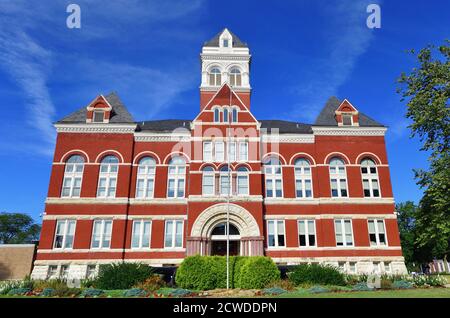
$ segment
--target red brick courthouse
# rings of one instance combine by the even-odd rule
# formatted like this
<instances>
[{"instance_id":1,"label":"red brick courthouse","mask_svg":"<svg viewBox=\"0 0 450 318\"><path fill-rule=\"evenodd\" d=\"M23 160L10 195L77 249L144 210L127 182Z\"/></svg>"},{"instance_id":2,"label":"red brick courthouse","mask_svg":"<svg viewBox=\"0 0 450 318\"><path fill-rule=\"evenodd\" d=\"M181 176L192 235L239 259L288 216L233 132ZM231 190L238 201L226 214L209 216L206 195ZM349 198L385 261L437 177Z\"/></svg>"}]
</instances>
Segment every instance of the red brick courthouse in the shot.
<instances>
[{"instance_id":1,"label":"red brick courthouse","mask_svg":"<svg viewBox=\"0 0 450 318\"><path fill-rule=\"evenodd\" d=\"M248 46L229 30L225 29L202 47L201 60L200 108L197 118L182 120L135 121L116 94L99 95L88 105L62 119L55 124L58 133L39 246L32 276L36 278L58 277L81 278L95 275L99 264L122 260L144 262L156 267L178 265L186 255L223 255L226 251L226 214L230 215L230 253L236 255L268 255L280 264L297 264L303 262L321 262L335 265L349 273L402 273L406 271L401 250L384 137L386 127L362 113L346 99L330 98L313 124L276 120L257 120L251 112L250 55Z\"/></svg>"}]
</instances>

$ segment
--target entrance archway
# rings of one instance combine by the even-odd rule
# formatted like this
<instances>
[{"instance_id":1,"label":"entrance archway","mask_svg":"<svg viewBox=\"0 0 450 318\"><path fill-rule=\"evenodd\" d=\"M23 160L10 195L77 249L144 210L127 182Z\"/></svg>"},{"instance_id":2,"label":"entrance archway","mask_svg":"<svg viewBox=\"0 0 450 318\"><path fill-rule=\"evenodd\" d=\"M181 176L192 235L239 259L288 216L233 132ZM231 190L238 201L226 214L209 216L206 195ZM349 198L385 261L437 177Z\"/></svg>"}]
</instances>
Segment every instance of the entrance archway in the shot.
<instances>
[{"instance_id":1,"label":"entrance archway","mask_svg":"<svg viewBox=\"0 0 450 318\"><path fill-rule=\"evenodd\" d=\"M211 255L222 255L220 256L226 255L227 247L227 240L226 223L224 222L216 225L211 233ZM230 223L229 226L229 254L233 256L234 255L240 255L240 233L237 227Z\"/></svg>"}]
</instances>

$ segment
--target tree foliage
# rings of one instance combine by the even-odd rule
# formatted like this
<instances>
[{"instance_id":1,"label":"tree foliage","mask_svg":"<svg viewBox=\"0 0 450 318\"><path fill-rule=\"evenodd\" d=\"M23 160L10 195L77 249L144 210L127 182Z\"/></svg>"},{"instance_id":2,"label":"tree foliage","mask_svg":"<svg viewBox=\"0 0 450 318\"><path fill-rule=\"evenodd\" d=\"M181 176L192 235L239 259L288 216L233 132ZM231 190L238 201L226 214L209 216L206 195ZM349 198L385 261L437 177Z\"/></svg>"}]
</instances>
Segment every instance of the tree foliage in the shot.
<instances>
[{"instance_id":1,"label":"tree foliage","mask_svg":"<svg viewBox=\"0 0 450 318\"><path fill-rule=\"evenodd\" d=\"M21 213L10 213L2 212L0 215L0 244L13 244L30 243L39 239L39 234L42 227L34 222L34 221L29 215Z\"/></svg>"},{"instance_id":2,"label":"tree foliage","mask_svg":"<svg viewBox=\"0 0 450 318\"><path fill-rule=\"evenodd\" d=\"M400 85L398 91L402 96L402 101L407 101L407 110L406 117L412 120L411 128L411 137L418 137L422 144L421 150L428 153L429 166L427 170L421 169L415 170L415 175L418 185L424 189L424 194L415 218L417 234L415 240L419 247L431 246L435 257L445 256L449 253L450 239L450 166L449 138L450 130L450 109L449 105L450 89L450 41L447 40L441 47L429 46L421 50L417 54L413 51L410 52L417 56L419 65L408 74L402 73L398 81Z\"/></svg>"}]
</instances>

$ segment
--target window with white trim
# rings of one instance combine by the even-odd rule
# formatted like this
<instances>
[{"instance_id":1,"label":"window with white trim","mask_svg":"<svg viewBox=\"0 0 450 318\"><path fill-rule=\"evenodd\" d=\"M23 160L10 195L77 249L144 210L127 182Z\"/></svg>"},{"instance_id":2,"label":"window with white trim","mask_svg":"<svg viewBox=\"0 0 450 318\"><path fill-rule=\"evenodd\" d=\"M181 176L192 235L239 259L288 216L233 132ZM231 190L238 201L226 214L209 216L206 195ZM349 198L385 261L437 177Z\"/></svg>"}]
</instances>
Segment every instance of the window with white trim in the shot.
<instances>
[{"instance_id":1,"label":"window with white trim","mask_svg":"<svg viewBox=\"0 0 450 318\"><path fill-rule=\"evenodd\" d=\"M214 143L215 151L215 162L223 162L225 159L225 149L224 151L225 146L223 141L217 141Z\"/></svg>"},{"instance_id":2,"label":"window with white trim","mask_svg":"<svg viewBox=\"0 0 450 318\"><path fill-rule=\"evenodd\" d=\"M202 169L202 194L205 195L214 195L215 193L215 172L213 168L209 166Z\"/></svg>"},{"instance_id":3,"label":"window with white trim","mask_svg":"<svg viewBox=\"0 0 450 318\"><path fill-rule=\"evenodd\" d=\"M137 170L136 194L136 198L144 199L149 199L154 197L154 187L156 167L156 162L154 158L148 157L143 157L139 162Z\"/></svg>"},{"instance_id":4,"label":"window with white trim","mask_svg":"<svg viewBox=\"0 0 450 318\"><path fill-rule=\"evenodd\" d=\"M149 220L133 220L132 237L131 248L139 249L146 248L150 248L151 226L151 221Z\"/></svg>"},{"instance_id":5,"label":"window with white trim","mask_svg":"<svg viewBox=\"0 0 450 318\"><path fill-rule=\"evenodd\" d=\"M316 237L315 220L299 220L298 222L299 244L300 247L305 247L316 246Z\"/></svg>"},{"instance_id":6,"label":"window with white trim","mask_svg":"<svg viewBox=\"0 0 450 318\"><path fill-rule=\"evenodd\" d=\"M211 141L204 141L203 144L203 161L208 162L212 162L213 160L213 145Z\"/></svg>"},{"instance_id":7,"label":"window with white trim","mask_svg":"<svg viewBox=\"0 0 450 318\"><path fill-rule=\"evenodd\" d=\"M209 73L209 84L212 86L220 86L221 84L221 72L219 68L212 68Z\"/></svg>"},{"instance_id":8,"label":"window with white trim","mask_svg":"<svg viewBox=\"0 0 450 318\"><path fill-rule=\"evenodd\" d=\"M280 161L274 157L270 157L263 161L265 178L266 197L271 198L280 198L283 196L282 177L282 170Z\"/></svg>"},{"instance_id":9,"label":"window with white trim","mask_svg":"<svg viewBox=\"0 0 450 318\"><path fill-rule=\"evenodd\" d=\"M352 126L353 124L353 115L350 113L343 113L342 116L342 125L345 126Z\"/></svg>"},{"instance_id":10,"label":"window with white trim","mask_svg":"<svg viewBox=\"0 0 450 318\"><path fill-rule=\"evenodd\" d=\"M230 85L234 87L243 85L242 84L242 76L240 70L237 68L232 68L229 75L230 79Z\"/></svg>"},{"instance_id":11,"label":"window with white trim","mask_svg":"<svg viewBox=\"0 0 450 318\"><path fill-rule=\"evenodd\" d=\"M165 223L165 248L181 248L183 245L183 221L181 220L166 220Z\"/></svg>"},{"instance_id":12,"label":"window with white trim","mask_svg":"<svg viewBox=\"0 0 450 318\"><path fill-rule=\"evenodd\" d=\"M97 197L102 198L114 198L116 194L116 189L118 170L118 166L119 160L115 156L109 155L104 157L100 165L99 183L98 184Z\"/></svg>"},{"instance_id":13,"label":"window with white trim","mask_svg":"<svg viewBox=\"0 0 450 318\"><path fill-rule=\"evenodd\" d=\"M268 246L271 247L285 247L285 225L283 220L269 220L267 221L268 231Z\"/></svg>"},{"instance_id":14,"label":"window with white trim","mask_svg":"<svg viewBox=\"0 0 450 318\"><path fill-rule=\"evenodd\" d=\"M220 115L221 111L220 108L216 107L215 109L214 107L214 119L213 119L215 123L219 123L220 121Z\"/></svg>"},{"instance_id":15,"label":"window with white trim","mask_svg":"<svg viewBox=\"0 0 450 318\"><path fill-rule=\"evenodd\" d=\"M229 172L229 170L228 166L223 166L220 170L219 177L220 189L220 195L222 196L226 196L230 194L231 176Z\"/></svg>"},{"instance_id":16,"label":"window with white trim","mask_svg":"<svg viewBox=\"0 0 450 318\"><path fill-rule=\"evenodd\" d=\"M339 246L353 246L352 221L347 219L336 219L335 222L335 231L336 245Z\"/></svg>"},{"instance_id":17,"label":"window with white trim","mask_svg":"<svg viewBox=\"0 0 450 318\"><path fill-rule=\"evenodd\" d=\"M112 231L112 220L108 220L102 219L104 220L95 220L93 224L92 239L91 248L94 249L110 248L111 239Z\"/></svg>"},{"instance_id":18,"label":"window with white trim","mask_svg":"<svg viewBox=\"0 0 450 318\"><path fill-rule=\"evenodd\" d=\"M56 265L49 265L48 268L47 275L47 279L53 279L58 277L58 266Z\"/></svg>"},{"instance_id":19,"label":"window with white trim","mask_svg":"<svg viewBox=\"0 0 450 318\"><path fill-rule=\"evenodd\" d=\"M244 141L246 142L239 142L239 161L248 161L248 142Z\"/></svg>"},{"instance_id":20,"label":"window with white trim","mask_svg":"<svg viewBox=\"0 0 450 318\"><path fill-rule=\"evenodd\" d=\"M230 121L230 117L229 119L230 116L229 113L230 113L228 108L226 107L224 107L223 110L223 121L224 123L228 123Z\"/></svg>"},{"instance_id":21,"label":"window with white trim","mask_svg":"<svg viewBox=\"0 0 450 318\"><path fill-rule=\"evenodd\" d=\"M232 142L227 143L228 158L230 162L235 162L236 160L236 142L232 141Z\"/></svg>"},{"instance_id":22,"label":"window with white trim","mask_svg":"<svg viewBox=\"0 0 450 318\"><path fill-rule=\"evenodd\" d=\"M331 193L331 197L348 197L347 184L347 178L345 165L344 161L339 158L335 158L330 159L329 168L330 173Z\"/></svg>"},{"instance_id":23,"label":"window with white trim","mask_svg":"<svg viewBox=\"0 0 450 318\"><path fill-rule=\"evenodd\" d=\"M56 226L54 245L53 244L54 249L71 249L73 246L76 222L75 220L58 220Z\"/></svg>"},{"instance_id":24,"label":"window with white trim","mask_svg":"<svg viewBox=\"0 0 450 318\"><path fill-rule=\"evenodd\" d=\"M312 197L312 177L310 163L305 158L300 158L295 161L295 173L296 195L297 198L308 198Z\"/></svg>"},{"instance_id":25,"label":"window with white trim","mask_svg":"<svg viewBox=\"0 0 450 318\"><path fill-rule=\"evenodd\" d=\"M67 264L63 264L62 266L61 264L60 271L60 278L65 279L67 279L69 275L69 266L71 266Z\"/></svg>"},{"instance_id":26,"label":"window with white trim","mask_svg":"<svg viewBox=\"0 0 450 318\"><path fill-rule=\"evenodd\" d=\"M249 172L247 168L245 167L239 167L237 170L237 177L236 175L237 183L237 195L246 196L244 195L249 195Z\"/></svg>"},{"instance_id":27,"label":"window with white trim","mask_svg":"<svg viewBox=\"0 0 450 318\"><path fill-rule=\"evenodd\" d=\"M73 155L66 161L61 197L78 198L80 197L81 188L83 172L84 168L84 158L79 155Z\"/></svg>"},{"instance_id":28,"label":"window with white trim","mask_svg":"<svg viewBox=\"0 0 450 318\"><path fill-rule=\"evenodd\" d=\"M102 123L104 122L105 112L106 111L101 110L97 110L93 112L93 120L91 120L95 123Z\"/></svg>"},{"instance_id":29,"label":"window with white trim","mask_svg":"<svg viewBox=\"0 0 450 318\"><path fill-rule=\"evenodd\" d=\"M364 197L380 197L379 182L376 164L373 160L366 158L361 161L361 168L363 187L364 193Z\"/></svg>"},{"instance_id":30,"label":"window with white trim","mask_svg":"<svg viewBox=\"0 0 450 318\"><path fill-rule=\"evenodd\" d=\"M371 246L385 246L386 244L386 234L384 220L380 220L370 219L368 222L369 237Z\"/></svg>"},{"instance_id":31,"label":"window with white trim","mask_svg":"<svg viewBox=\"0 0 450 318\"><path fill-rule=\"evenodd\" d=\"M167 198L184 198L185 194L185 183L186 167L186 163L184 159L180 156L176 156L171 159L169 163L168 174L168 185Z\"/></svg>"},{"instance_id":32,"label":"window with white trim","mask_svg":"<svg viewBox=\"0 0 450 318\"><path fill-rule=\"evenodd\" d=\"M231 119L233 123L239 122L238 121L238 109L237 107L233 107L232 110L232 114Z\"/></svg>"},{"instance_id":33,"label":"window with white trim","mask_svg":"<svg viewBox=\"0 0 450 318\"><path fill-rule=\"evenodd\" d=\"M86 278L89 279L94 279L97 274L97 265L93 264L89 264L87 267L86 272Z\"/></svg>"}]
</instances>

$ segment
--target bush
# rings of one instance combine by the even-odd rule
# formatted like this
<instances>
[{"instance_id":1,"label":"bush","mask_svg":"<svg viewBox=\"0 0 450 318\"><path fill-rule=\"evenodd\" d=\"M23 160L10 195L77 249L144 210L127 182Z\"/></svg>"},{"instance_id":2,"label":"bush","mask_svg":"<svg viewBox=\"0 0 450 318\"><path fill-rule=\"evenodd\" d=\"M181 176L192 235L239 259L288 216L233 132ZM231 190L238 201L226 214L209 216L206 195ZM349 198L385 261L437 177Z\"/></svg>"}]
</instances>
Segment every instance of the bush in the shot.
<instances>
[{"instance_id":1,"label":"bush","mask_svg":"<svg viewBox=\"0 0 450 318\"><path fill-rule=\"evenodd\" d=\"M402 280L398 281L394 281L392 284L392 288L397 289L409 289L413 288L413 286L410 282Z\"/></svg>"},{"instance_id":2,"label":"bush","mask_svg":"<svg viewBox=\"0 0 450 318\"><path fill-rule=\"evenodd\" d=\"M282 288L276 287L270 287L272 288L267 288L262 291L263 295L279 295L287 292L288 291Z\"/></svg>"},{"instance_id":3,"label":"bush","mask_svg":"<svg viewBox=\"0 0 450 318\"><path fill-rule=\"evenodd\" d=\"M8 291L7 295L25 295L31 292L31 288L21 287L19 288L14 288Z\"/></svg>"},{"instance_id":4,"label":"bush","mask_svg":"<svg viewBox=\"0 0 450 318\"><path fill-rule=\"evenodd\" d=\"M100 289L85 289L81 294L82 297L98 297L104 295L104 291Z\"/></svg>"},{"instance_id":5,"label":"bush","mask_svg":"<svg viewBox=\"0 0 450 318\"><path fill-rule=\"evenodd\" d=\"M309 287L308 292L314 294L322 293L326 293L331 292L331 290L327 288L320 286L314 286L310 288Z\"/></svg>"},{"instance_id":6,"label":"bush","mask_svg":"<svg viewBox=\"0 0 450 318\"><path fill-rule=\"evenodd\" d=\"M145 290L138 288L134 288L132 289L126 290L123 294L124 297L144 297L148 294L147 293Z\"/></svg>"},{"instance_id":7,"label":"bush","mask_svg":"<svg viewBox=\"0 0 450 318\"><path fill-rule=\"evenodd\" d=\"M208 265L208 257L203 257L199 255L185 258L180 265L176 272L175 280L177 285L183 288L190 289L207 290L216 288L216 283L217 279L215 274L212 270Z\"/></svg>"},{"instance_id":8,"label":"bush","mask_svg":"<svg viewBox=\"0 0 450 318\"><path fill-rule=\"evenodd\" d=\"M443 286L447 284L447 280L443 277L439 275L416 275L412 277L412 282L415 286L420 287L431 286L435 287L439 287Z\"/></svg>"},{"instance_id":9,"label":"bush","mask_svg":"<svg viewBox=\"0 0 450 318\"><path fill-rule=\"evenodd\" d=\"M368 286L367 283L363 282L360 282L353 286L352 290L355 291L372 291L375 289Z\"/></svg>"},{"instance_id":10,"label":"bush","mask_svg":"<svg viewBox=\"0 0 450 318\"><path fill-rule=\"evenodd\" d=\"M166 285L165 281L158 275L153 275L145 280L144 282L140 282L133 287L136 288L144 290L148 292L150 292L158 290L163 287L167 286Z\"/></svg>"},{"instance_id":11,"label":"bush","mask_svg":"<svg viewBox=\"0 0 450 318\"><path fill-rule=\"evenodd\" d=\"M22 284L24 282L20 281L4 281L0 282L0 295L7 295L10 290L19 288L23 287Z\"/></svg>"},{"instance_id":12,"label":"bush","mask_svg":"<svg viewBox=\"0 0 450 318\"><path fill-rule=\"evenodd\" d=\"M242 266L240 271L239 288L248 289L257 289L264 288L268 284L275 281L280 279L280 272L275 264L271 258L260 256L255 257L250 257L246 260Z\"/></svg>"},{"instance_id":13,"label":"bush","mask_svg":"<svg viewBox=\"0 0 450 318\"><path fill-rule=\"evenodd\" d=\"M310 284L333 285L342 286L346 285L345 275L336 268L332 266L328 265L316 264L301 264L296 266L293 271L288 274L289 280L296 285L306 284Z\"/></svg>"},{"instance_id":14,"label":"bush","mask_svg":"<svg viewBox=\"0 0 450 318\"><path fill-rule=\"evenodd\" d=\"M100 266L99 272L98 276L93 283L94 288L109 290L120 289L128 289L140 282L144 281L151 276L153 271L151 267L147 265L138 263L129 263L124 262L120 263L110 264Z\"/></svg>"},{"instance_id":15,"label":"bush","mask_svg":"<svg viewBox=\"0 0 450 318\"><path fill-rule=\"evenodd\" d=\"M383 278L381 278L380 284L380 288L383 289L392 289L393 282L389 279Z\"/></svg>"},{"instance_id":16,"label":"bush","mask_svg":"<svg viewBox=\"0 0 450 318\"><path fill-rule=\"evenodd\" d=\"M268 288L278 288L283 289L289 291L291 291L295 289L295 287L292 282L286 279L282 279L280 280L274 281L270 283L265 287Z\"/></svg>"},{"instance_id":17,"label":"bush","mask_svg":"<svg viewBox=\"0 0 450 318\"><path fill-rule=\"evenodd\" d=\"M56 295L56 293L55 289L51 288L46 288L38 295L45 297L52 297Z\"/></svg>"}]
</instances>

